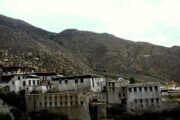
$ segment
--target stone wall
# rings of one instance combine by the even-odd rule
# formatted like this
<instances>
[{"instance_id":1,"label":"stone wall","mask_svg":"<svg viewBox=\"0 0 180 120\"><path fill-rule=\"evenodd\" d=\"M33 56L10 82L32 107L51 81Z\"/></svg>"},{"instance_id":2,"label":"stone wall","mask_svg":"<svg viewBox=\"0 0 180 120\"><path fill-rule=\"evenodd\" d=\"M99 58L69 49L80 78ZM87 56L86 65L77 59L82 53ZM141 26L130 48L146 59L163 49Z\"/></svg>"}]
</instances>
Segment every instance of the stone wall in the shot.
<instances>
[{"instance_id":1,"label":"stone wall","mask_svg":"<svg viewBox=\"0 0 180 120\"><path fill-rule=\"evenodd\" d=\"M160 108L161 104L161 99L160 88L158 83L144 83L142 84L131 84L127 86L127 106L128 110L151 110Z\"/></svg>"},{"instance_id":2,"label":"stone wall","mask_svg":"<svg viewBox=\"0 0 180 120\"><path fill-rule=\"evenodd\" d=\"M71 119L86 120L90 120L89 107L89 100L87 95L82 93L75 93L71 92L73 93L53 93L35 94L28 94L26 97L27 101L27 105L28 111L29 112L36 110L47 109L56 112L61 112L65 114Z\"/></svg>"}]
</instances>

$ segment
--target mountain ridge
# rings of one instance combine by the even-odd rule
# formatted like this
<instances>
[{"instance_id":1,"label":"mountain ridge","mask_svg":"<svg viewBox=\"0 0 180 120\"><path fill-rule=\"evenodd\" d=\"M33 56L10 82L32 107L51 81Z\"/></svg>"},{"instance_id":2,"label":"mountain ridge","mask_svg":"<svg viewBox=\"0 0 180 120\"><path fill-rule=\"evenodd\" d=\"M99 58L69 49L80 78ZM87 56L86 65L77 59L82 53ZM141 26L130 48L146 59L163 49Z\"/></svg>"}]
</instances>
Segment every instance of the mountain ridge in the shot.
<instances>
[{"instance_id":1,"label":"mountain ridge","mask_svg":"<svg viewBox=\"0 0 180 120\"><path fill-rule=\"evenodd\" d=\"M120 76L121 74L134 73L146 75L155 77L159 79L166 80L174 80L180 83L180 75L178 74L180 71L180 47L178 46L166 47L162 46L154 45L150 43L142 42L136 42L117 37L111 34L105 33L98 33L87 31L82 31L75 29L68 29L58 33L49 32L40 28L35 27L25 22L20 20L14 19L0 15L0 42L1 40L0 49L0 64L5 65L25 65L29 66L34 67L41 71L55 71L60 73L69 75L72 74L79 74L94 73L107 74Z\"/></svg>"}]
</instances>

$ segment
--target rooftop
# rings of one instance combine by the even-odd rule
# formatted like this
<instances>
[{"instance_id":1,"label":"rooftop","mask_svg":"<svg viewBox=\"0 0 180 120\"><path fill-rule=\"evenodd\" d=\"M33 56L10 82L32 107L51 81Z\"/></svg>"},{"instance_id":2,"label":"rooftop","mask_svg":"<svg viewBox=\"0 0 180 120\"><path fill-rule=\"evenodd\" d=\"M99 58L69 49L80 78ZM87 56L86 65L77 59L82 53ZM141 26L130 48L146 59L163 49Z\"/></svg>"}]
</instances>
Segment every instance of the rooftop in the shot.
<instances>
[{"instance_id":1,"label":"rooftop","mask_svg":"<svg viewBox=\"0 0 180 120\"><path fill-rule=\"evenodd\" d=\"M79 75L75 76L67 76L57 77L53 78L54 81L59 80L71 80L76 79L89 78L97 78L99 76L95 75Z\"/></svg>"}]
</instances>

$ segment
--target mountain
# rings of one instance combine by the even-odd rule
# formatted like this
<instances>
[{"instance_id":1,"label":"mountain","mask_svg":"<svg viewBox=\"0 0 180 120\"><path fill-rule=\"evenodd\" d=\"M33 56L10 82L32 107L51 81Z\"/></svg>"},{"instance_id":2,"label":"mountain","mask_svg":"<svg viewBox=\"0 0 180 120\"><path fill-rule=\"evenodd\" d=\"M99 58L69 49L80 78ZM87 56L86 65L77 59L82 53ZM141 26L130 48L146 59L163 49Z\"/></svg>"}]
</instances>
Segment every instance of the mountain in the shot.
<instances>
[{"instance_id":1,"label":"mountain","mask_svg":"<svg viewBox=\"0 0 180 120\"><path fill-rule=\"evenodd\" d=\"M0 64L7 65L19 65L32 66L42 71L56 71L65 74L76 74L95 73L102 74L108 76L118 76L122 75L126 77L132 76L141 76L140 79L147 79L150 77L157 80L174 80L180 83L180 47L176 46L169 48L161 46L154 45L149 43L141 42L135 42L116 37L110 34L104 33L97 33L86 31L81 31L74 29L68 29L63 31L59 33L52 33L33 26L23 21L10 18L4 16L0 16L0 42L1 40L0 49Z\"/></svg>"},{"instance_id":2,"label":"mountain","mask_svg":"<svg viewBox=\"0 0 180 120\"><path fill-rule=\"evenodd\" d=\"M70 74L81 73L92 70L89 67L75 59L73 59L71 53L66 52L66 49L63 48L54 41L48 39L49 35L53 35L55 33L48 32L39 28L37 28L23 21L14 19L0 15L0 43L1 41L0 48L0 64L7 66L13 65L22 66L28 66L33 67L40 71L55 71L64 74Z\"/></svg>"}]
</instances>

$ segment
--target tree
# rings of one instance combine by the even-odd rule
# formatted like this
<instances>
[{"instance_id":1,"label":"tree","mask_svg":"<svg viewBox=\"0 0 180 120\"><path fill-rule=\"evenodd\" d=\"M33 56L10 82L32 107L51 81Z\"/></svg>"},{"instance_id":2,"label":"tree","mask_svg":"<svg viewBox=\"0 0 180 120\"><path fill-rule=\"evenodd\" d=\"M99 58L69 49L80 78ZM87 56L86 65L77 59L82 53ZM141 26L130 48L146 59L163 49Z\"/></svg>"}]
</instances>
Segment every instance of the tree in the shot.
<instances>
[{"instance_id":1,"label":"tree","mask_svg":"<svg viewBox=\"0 0 180 120\"><path fill-rule=\"evenodd\" d=\"M47 110L42 110L38 111L34 111L30 113L30 120L68 120L68 117L62 113L57 113L51 112Z\"/></svg>"},{"instance_id":2,"label":"tree","mask_svg":"<svg viewBox=\"0 0 180 120\"><path fill-rule=\"evenodd\" d=\"M0 113L0 120L12 120L10 114L6 113Z\"/></svg>"},{"instance_id":3,"label":"tree","mask_svg":"<svg viewBox=\"0 0 180 120\"><path fill-rule=\"evenodd\" d=\"M134 84L135 82L135 78L131 77L130 78L130 84Z\"/></svg>"}]
</instances>

